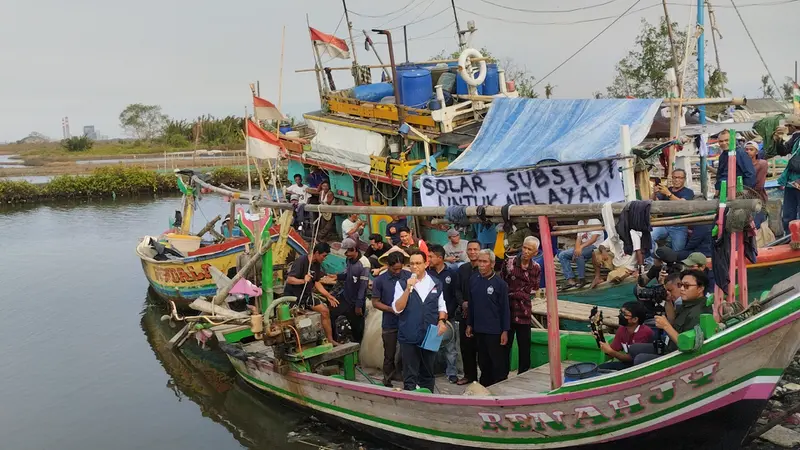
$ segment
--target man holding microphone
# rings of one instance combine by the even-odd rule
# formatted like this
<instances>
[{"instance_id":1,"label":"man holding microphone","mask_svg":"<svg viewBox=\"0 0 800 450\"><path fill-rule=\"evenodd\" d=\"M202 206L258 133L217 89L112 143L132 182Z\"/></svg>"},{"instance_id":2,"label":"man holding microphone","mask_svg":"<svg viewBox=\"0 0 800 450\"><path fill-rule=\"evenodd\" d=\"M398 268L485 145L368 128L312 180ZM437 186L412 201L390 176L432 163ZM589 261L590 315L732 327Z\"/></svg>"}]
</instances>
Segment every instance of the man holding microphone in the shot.
<instances>
[{"instance_id":1,"label":"man holding microphone","mask_svg":"<svg viewBox=\"0 0 800 450\"><path fill-rule=\"evenodd\" d=\"M443 289L439 281L428 275L426 271L428 264L426 254L414 248L409 254L412 276L407 280L397 280L392 308L398 316L398 341L400 345L403 364L404 390L415 390L418 386L434 392L434 365L436 352L424 349L421 346L431 325L438 325L438 335L441 336L446 331L447 309L443 294Z\"/></svg>"}]
</instances>

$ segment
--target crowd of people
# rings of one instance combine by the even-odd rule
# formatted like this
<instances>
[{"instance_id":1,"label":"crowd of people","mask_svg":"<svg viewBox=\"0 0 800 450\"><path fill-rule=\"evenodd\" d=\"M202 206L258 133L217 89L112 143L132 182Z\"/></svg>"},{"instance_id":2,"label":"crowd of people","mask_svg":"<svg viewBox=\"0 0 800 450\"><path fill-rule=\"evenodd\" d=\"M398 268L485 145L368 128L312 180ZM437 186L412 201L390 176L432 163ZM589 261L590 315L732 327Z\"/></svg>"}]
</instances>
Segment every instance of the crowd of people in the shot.
<instances>
[{"instance_id":1,"label":"crowd of people","mask_svg":"<svg viewBox=\"0 0 800 450\"><path fill-rule=\"evenodd\" d=\"M298 296L298 305L321 313L327 340L338 346L341 316L346 319L353 341L363 340L365 306L368 295L374 309L382 312L383 384L401 381L405 390L433 389L436 353L422 345L431 332L441 336L451 330L441 349L448 381L461 385L477 381L486 387L508 378L512 347L518 346L518 374L530 369L531 300L544 285L538 227L521 224L507 230L501 259L495 250L498 228L478 225L472 240L456 229L448 229L446 245L429 245L415 235L404 217L392 217L383 234L374 233L362 240L367 223L356 214L344 218L339 235L333 214L322 214L312 223L303 210L307 203L332 204L335 199L324 171L314 170L305 185L300 174L286 191L299 214L302 226L315 228L316 243L311 254L297 259L286 279L285 295ZM563 272L562 290L587 286L586 263L592 262L594 273L591 289L604 281L618 283L629 278L636 279L635 298L624 304L619 311L619 327L611 342L600 342L600 349L613 360L600 367L616 371L676 350L677 335L698 326L701 315L712 312L706 295L713 289L714 279L708 262L713 252L712 225L670 225L643 232L615 222L609 203L600 217L579 222L574 245L559 250L555 238L552 247ZM744 184L765 201L766 162L758 144L750 140L736 152L736 169ZM686 183L686 171L674 169L667 184L655 179L652 202L693 200L697 195ZM786 188L783 215L784 227L800 216L800 162L795 170L790 162L780 182ZM800 158L800 117L791 117L775 132L777 154ZM347 262L343 273L326 276L321 265L332 248L326 241L340 240ZM717 170L717 193L728 172L727 150L722 151ZM718 135L720 149L727 149L731 138L726 130ZM766 218L763 214L756 217L756 229ZM339 282L342 288L334 293L331 286ZM459 353L464 376L459 377Z\"/></svg>"},{"instance_id":2,"label":"crowd of people","mask_svg":"<svg viewBox=\"0 0 800 450\"><path fill-rule=\"evenodd\" d=\"M299 306L321 313L327 339L336 346L343 337L340 317L346 318L350 332L347 337L358 343L363 340L365 304L368 295L374 309L382 312L383 382L386 386L401 380L405 389L426 388L433 391L433 371L437 352L421 346L428 333L440 335L449 332L440 349L446 362L445 373L449 382L462 385L477 381L486 386L506 379L509 372L511 350L515 339L519 348L519 373L530 369L531 300L540 287L542 268L535 260L540 244L537 237L527 236L517 254L504 259L497 272L495 252L481 247L477 240L463 241L457 229L448 230L448 245L429 245L417 238L403 222L387 228L387 236L372 234L366 251L362 253L352 233L343 232L341 248L345 250L346 268L341 274L325 275L322 264L331 251L330 243L318 242L310 254L297 258L287 276L283 294L297 296ZM341 283L341 289L334 294L330 285ZM459 352L463 365L463 376L459 377ZM371 278L372 283L371 296L367 290ZM397 245L393 244L392 234L397 236Z\"/></svg>"}]
</instances>

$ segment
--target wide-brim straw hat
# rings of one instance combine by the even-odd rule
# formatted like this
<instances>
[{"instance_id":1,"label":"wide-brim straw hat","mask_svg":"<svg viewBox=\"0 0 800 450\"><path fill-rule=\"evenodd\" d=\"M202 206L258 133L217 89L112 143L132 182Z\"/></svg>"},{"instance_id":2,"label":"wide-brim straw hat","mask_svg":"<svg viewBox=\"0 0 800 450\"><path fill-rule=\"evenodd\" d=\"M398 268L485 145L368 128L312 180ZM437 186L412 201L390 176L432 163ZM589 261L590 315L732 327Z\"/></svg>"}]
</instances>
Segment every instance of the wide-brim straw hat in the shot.
<instances>
[{"instance_id":1,"label":"wide-brim straw hat","mask_svg":"<svg viewBox=\"0 0 800 450\"><path fill-rule=\"evenodd\" d=\"M393 253L400 252L403 256L403 264L408 265L410 261L410 257L406 251L401 248L397 246L392 246L388 251L378 258L378 262L383 265L387 265L387 256Z\"/></svg>"}]
</instances>

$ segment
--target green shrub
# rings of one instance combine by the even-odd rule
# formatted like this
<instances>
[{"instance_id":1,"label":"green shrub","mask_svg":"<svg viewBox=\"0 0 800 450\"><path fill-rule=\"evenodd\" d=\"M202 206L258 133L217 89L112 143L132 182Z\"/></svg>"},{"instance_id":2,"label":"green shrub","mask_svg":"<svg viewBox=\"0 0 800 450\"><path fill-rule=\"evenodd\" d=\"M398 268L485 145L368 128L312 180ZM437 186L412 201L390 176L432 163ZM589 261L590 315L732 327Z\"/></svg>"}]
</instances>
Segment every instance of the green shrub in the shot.
<instances>
[{"instance_id":1,"label":"green shrub","mask_svg":"<svg viewBox=\"0 0 800 450\"><path fill-rule=\"evenodd\" d=\"M236 188L247 187L247 175L246 171L236 168L222 167L214 170L211 175L212 183L213 184L218 186L222 184ZM253 181L257 183L257 175L252 173Z\"/></svg>"},{"instance_id":2,"label":"green shrub","mask_svg":"<svg viewBox=\"0 0 800 450\"><path fill-rule=\"evenodd\" d=\"M61 140L61 146L68 151L72 152L76 152L85 151L91 149L93 145L93 141L86 136L74 136L69 138Z\"/></svg>"},{"instance_id":3,"label":"green shrub","mask_svg":"<svg viewBox=\"0 0 800 450\"><path fill-rule=\"evenodd\" d=\"M135 196L141 194L170 193L178 191L175 175L171 173L164 174L140 168L119 165L96 168L89 176L63 175L53 178L48 184L36 185L22 181L0 181L0 203L14 203L39 200L40 199L91 198ZM212 171L213 184L223 183L233 187L245 187L247 179L246 174L243 170L223 167Z\"/></svg>"},{"instance_id":4,"label":"green shrub","mask_svg":"<svg viewBox=\"0 0 800 450\"><path fill-rule=\"evenodd\" d=\"M38 199L41 194L41 187L25 181L16 181L0 180L0 201L3 203L15 203Z\"/></svg>"}]
</instances>

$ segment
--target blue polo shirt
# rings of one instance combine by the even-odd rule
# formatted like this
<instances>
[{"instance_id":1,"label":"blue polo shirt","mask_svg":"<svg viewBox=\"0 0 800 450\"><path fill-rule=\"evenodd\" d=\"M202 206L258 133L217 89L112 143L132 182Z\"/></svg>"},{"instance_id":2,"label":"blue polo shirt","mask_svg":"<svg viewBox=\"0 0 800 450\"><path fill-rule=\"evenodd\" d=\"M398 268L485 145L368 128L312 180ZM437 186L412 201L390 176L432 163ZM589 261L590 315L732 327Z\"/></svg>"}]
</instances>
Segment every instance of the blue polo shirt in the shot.
<instances>
[{"instance_id":1,"label":"blue polo shirt","mask_svg":"<svg viewBox=\"0 0 800 450\"><path fill-rule=\"evenodd\" d=\"M460 296L458 272L445 266L441 272L439 272L432 268L430 268L426 272L434 278L439 280L442 286L444 298L447 308L448 320L453 320L455 311L459 303Z\"/></svg>"},{"instance_id":2,"label":"blue polo shirt","mask_svg":"<svg viewBox=\"0 0 800 450\"><path fill-rule=\"evenodd\" d=\"M369 270L362 265L360 261L362 254L359 252L355 259L347 259L345 272L337 275L337 281L344 281L343 291L339 301L355 308L364 308L369 279Z\"/></svg>"},{"instance_id":3,"label":"blue polo shirt","mask_svg":"<svg viewBox=\"0 0 800 450\"><path fill-rule=\"evenodd\" d=\"M373 290L372 297L379 298L381 303L391 307L393 301L395 288L397 281L404 280L408 280L412 273L406 270L401 270L399 274L395 275L387 271L378 276L373 283ZM382 329L398 329L398 316L392 313L383 312L382 317Z\"/></svg>"},{"instance_id":4,"label":"blue polo shirt","mask_svg":"<svg viewBox=\"0 0 800 450\"><path fill-rule=\"evenodd\" d=\"M482 276L477 272L470 277L469 284L469 290L470 294L469 303L468 325L472 327L473 332L477 333L498 335L510 329L510 310L508 296L508 287L505 281L494 272L488 279Z\"/></svg>"}]
</instances>

